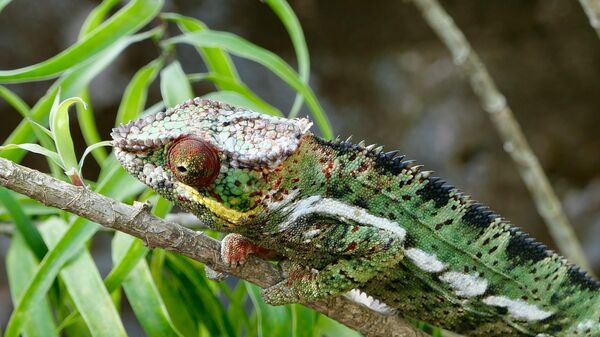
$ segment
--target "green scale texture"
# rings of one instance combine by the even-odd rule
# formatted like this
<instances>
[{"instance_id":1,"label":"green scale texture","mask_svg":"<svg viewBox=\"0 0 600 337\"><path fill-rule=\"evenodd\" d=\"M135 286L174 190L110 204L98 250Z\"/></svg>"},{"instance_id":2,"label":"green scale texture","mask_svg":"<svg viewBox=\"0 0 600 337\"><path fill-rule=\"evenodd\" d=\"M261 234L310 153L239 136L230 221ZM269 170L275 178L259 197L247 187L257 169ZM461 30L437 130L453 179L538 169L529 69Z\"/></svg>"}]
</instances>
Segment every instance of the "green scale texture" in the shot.
<instances>
[{"instance_id":1,"label":"green scale texture","mask_svg":"<svg viewBox=\"0 0 600 337\"><path fill-rule=\"evenodd\" d=\"M196 189L198 193L227 209L251 213L233 222L201 202L178 194L173 188L148 184L170 200L193 213L217 230L241 234L253 243L274 251L289 260L289 279L264 291L265 300L276 305L290 303L300 300L314 300L343 293L356 287L394 309L402 316L427 322L469 336L600 336L600 284L486 208L471 200L453 187L393 153L384 154L379 151L342 141L327 142L306 132L294 152L284 157L276 167L230 167L225 160L220 174L211 185ZM166 169L166 146L150 150L142 157L143 161ZM428 265L409 256L409 252L426 253ZM130 172L143 180L140 172Z\"/></svg>"}]
</instances>

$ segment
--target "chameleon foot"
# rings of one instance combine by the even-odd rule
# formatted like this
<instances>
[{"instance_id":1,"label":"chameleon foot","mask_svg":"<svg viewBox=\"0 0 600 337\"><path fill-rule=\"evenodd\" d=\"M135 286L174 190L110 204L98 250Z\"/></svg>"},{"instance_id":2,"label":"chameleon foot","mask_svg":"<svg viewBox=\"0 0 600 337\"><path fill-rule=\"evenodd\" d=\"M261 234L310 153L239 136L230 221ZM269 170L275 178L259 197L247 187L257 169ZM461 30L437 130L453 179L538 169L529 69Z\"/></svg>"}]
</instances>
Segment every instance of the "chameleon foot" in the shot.
<instances>
[{"instance_id":1,"label":"chameleon foot","mask_svg":"<svg viewBox=\"0 0 600 337\"><path fill-rule=\"evenodd\" d=\"M221 246L221 257L224 262L231 267L241 266L245 263L248 256L252 254L265 259L276 259L277 255L274 251L264 248L255 244L240 234L233 233L227 235L222 239Z\"/></svg>"},{"instance_id":2,"label":"chameleon foot","mask_svg":"<svg viewBox=\"0 0 600 337\"><path fill-rule=\"evenodd\" d=\"M271 305L282 305L301 302L313 301L323 297L323 294L318 291L318 286L315 280L319 272L311 271L295 264L287 274L288 278L273 286L262 290L262 295L265 302Z\"/></svg>"}]
</instances>

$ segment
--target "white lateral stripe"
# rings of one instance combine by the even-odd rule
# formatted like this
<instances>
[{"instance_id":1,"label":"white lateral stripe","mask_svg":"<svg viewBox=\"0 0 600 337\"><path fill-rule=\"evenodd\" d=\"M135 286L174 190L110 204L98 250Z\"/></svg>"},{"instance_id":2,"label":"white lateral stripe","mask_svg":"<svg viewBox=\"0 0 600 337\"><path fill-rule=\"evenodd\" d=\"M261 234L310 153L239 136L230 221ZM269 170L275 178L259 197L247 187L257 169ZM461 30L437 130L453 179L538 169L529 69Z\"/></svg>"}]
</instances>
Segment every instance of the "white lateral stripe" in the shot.
<instances>
[{"instance_id":1,"label":"white lateral stripe","mask_svg":"<svg viewBox=\"0 0 600 337\"><path fill-rule=\"evenodd\" d=\"M439 278L450 285L450 287L454 289L456 295L463 297L472 297L482 295L486 290L488 285L488 281L475 275L471 275L464 273L450 271L441 275Z\"/></svg>"},{"instance_id":2,"label":"white lateral stripe","mask_svg":"<svg viewBox=\"0 0 600 337\"><path fill-rule=\"evenodd\" d=\"M508 309L508 313L515 318L530 321L536 321L545 319L549 317L554 313L546 311L540 309L540 308L535 305L531 304L519 299L515 300L502 296L490 296L483 299L484 303L492 306L503 307Z\"/></svg>"},{"instance_id":3,"label":"white lateral stripe","mask_svg":"<svg viewBox=\"0 0 600 337\"><path fill-rule=\"evenodd\" d=\"M442 271L446 268L445 264L438 260L436 256L428 253L420 249L416 248L410 248L405 250L405 254L417 267L426 272L433 273L437 273Z\"/></svg>"},{"instance_id":4,"label":"white lateral stripe","mask_svg":"<svg viewBox=\"0 0 600 337\"><path fill-rule=\"evenodd\" d=\"M317 195L303 199L285 209L292 209L292 213L287 220L280 227L282 230L287 228L297 219L302 216L313 213L319 213L348 219L360 224L367 225L390 231L395 234L403 241L406 235L406 231L397 222L381 217L374 216L363 209L359 207L352 206L336 200L328 198L323 198Z\"/></svg>"}]
</instances>

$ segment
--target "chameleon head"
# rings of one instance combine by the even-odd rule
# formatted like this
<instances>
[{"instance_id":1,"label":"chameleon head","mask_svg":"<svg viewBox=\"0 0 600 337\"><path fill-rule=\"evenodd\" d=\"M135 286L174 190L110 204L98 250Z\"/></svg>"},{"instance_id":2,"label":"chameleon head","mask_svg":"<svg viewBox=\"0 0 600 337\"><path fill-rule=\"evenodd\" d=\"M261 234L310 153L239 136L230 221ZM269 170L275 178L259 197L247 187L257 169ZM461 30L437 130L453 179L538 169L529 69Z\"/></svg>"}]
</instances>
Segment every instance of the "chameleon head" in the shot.
<instances>
[{"instance_id":1,"label":"chameleon head","mask_svg":"<svg viewBox=\"0 0 600 337\"><path fill-rule=\"evenodd\" d=\"M114 129L111 134L117 158L128 172L163 196L195 214L213 228L226 231L252 218L265 207L264 200L271 193L275 193L272 184L273 175L284 160L298 149L304 135L312 124L306 119L288 119L269 116L218 102L196 98L174 107L133 121Z\"/></svg>"}]
</instances>

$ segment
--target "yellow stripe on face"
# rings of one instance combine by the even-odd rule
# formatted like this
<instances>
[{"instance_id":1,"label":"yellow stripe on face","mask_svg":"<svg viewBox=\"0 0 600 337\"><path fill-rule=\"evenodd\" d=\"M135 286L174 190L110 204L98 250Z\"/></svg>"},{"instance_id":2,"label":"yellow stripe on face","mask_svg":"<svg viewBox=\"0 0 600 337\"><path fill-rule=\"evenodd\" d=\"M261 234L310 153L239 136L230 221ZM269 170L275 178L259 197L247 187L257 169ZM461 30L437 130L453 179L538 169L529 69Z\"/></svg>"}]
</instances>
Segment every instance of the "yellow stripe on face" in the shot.
<instances>
[{"instance_id":1,"label":"yellow stripe on face","mask_svg":"<svg viewBox=\"0 0 600 337\"><path fill-rule=\"evenodd\" d=\"M184 194L187 198L204 206L217 216L231 224L235 225L239 225L245 220L250 218L263 208L259 206L247 212L243 212L232 209L213 199L202 195L195 189L182 183L179 183L179 187L183 190Z\"/></svg>"}]
</instances>

